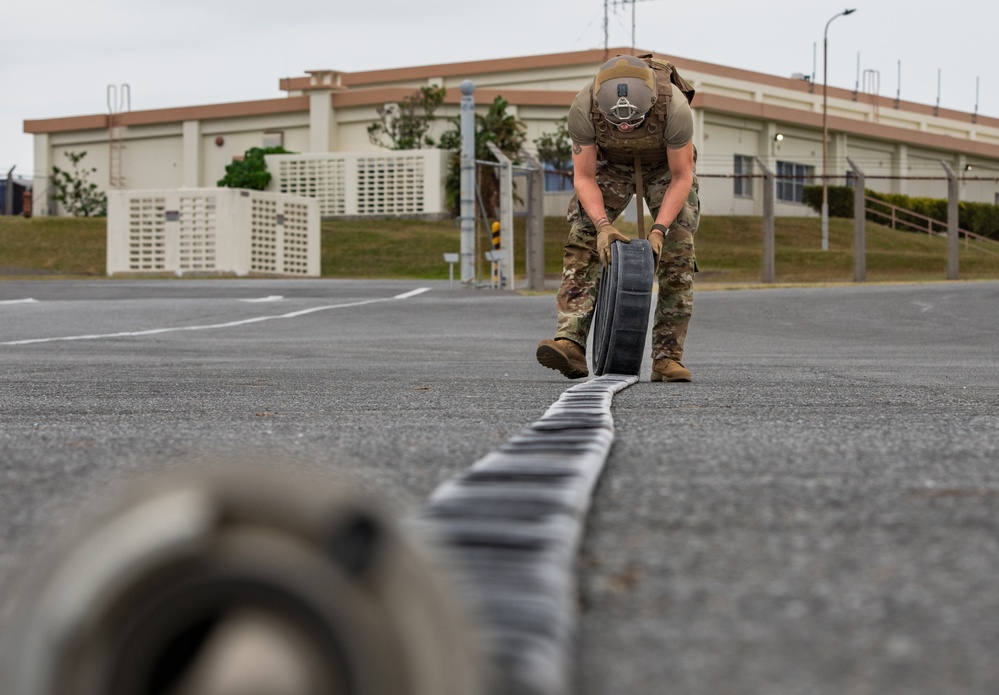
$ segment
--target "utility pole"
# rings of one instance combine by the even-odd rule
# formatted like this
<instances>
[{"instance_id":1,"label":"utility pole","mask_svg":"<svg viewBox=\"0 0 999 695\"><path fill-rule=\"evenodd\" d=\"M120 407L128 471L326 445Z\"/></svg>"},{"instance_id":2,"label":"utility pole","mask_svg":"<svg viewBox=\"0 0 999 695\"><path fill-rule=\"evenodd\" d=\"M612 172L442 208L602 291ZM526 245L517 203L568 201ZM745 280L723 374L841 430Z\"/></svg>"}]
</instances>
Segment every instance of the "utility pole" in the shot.
<instances>
[{"instance_id":1,"label":"utility pole","mask_svg":"<svg viewBox=\"0 0 999 695\"><path fill-rule=\"evenodd\" d=\"M462 283L472 283L475 278L475 201L476 179L475 148L475 102L474 98L475 84L470 80L465 80L461 83L460 128L461 137L460 158L460 269Z\"/></svg>"},{"instance_id":2,"label":"utility pole","mask_svg":"<svg viewBox=\"0 0 999 695\"><path fill-rule=\"evenodd\" d=\"M824 72L823 95L822 128L822 195L821 218L821 230L822 236L821 245L822 251L828 251L829 246L828 233L829 226L828 215L827 148L828 137L827 116L827 97L828 77L827 73L828 57L828 29L833 20L841 16L846 16L856 11L855 9L846 9L828 20L825 26L823 43L824 51L823 68Z\"/></svg>"}]
</instances>

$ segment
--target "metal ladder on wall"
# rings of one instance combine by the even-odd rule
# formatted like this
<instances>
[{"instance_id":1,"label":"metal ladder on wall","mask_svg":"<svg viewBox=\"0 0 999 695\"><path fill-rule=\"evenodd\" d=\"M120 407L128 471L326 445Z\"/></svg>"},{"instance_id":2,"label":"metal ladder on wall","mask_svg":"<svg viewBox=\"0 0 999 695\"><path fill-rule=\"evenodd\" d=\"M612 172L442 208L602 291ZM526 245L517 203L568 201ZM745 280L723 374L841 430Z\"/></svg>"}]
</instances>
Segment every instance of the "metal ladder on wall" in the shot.
<instances>
[{"instance_id":1,"label":"metal ladder on wall","mask_svg":"<svg viewBox=\"0 0 999 695\"><path fill-rule=\"evenodd\" d=\"M122 84L119 88L114 85L108 85L107 90L109 145L109 188L118 189L125 187L125 179L123 165L123 133L122 114L131 110L130 97L130 85Z\"/></svg>"}]
</instances>

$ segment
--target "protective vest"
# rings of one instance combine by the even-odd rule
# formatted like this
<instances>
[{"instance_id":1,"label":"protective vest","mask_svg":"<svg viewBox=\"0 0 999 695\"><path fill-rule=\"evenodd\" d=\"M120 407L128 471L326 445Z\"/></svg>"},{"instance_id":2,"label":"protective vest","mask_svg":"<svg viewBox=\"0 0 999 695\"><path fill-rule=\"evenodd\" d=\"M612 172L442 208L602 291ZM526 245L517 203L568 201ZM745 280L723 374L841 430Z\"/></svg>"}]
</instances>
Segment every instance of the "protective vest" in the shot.
<instances>
[{"instance_id":1,"label":"protective vest","mask_svg":"<svg viewBox=\"0 0 999 695\"><path fill-rule=\"evenodd\" d=\"M694 88L678 74L671 63L654 59L651 54L639 56L654 71L656 82L656 93L654 102L641 127L629 132L622 132L609 123L597 107L591 84L591 113L595 129L596 144L601 157L612 163L633 164L637 156L643 166L659 165L667 162L667 153L665 137L667 117L672 95L671 84L676 84L689 103L695 94Z\"/></svg>"}]
</instances>

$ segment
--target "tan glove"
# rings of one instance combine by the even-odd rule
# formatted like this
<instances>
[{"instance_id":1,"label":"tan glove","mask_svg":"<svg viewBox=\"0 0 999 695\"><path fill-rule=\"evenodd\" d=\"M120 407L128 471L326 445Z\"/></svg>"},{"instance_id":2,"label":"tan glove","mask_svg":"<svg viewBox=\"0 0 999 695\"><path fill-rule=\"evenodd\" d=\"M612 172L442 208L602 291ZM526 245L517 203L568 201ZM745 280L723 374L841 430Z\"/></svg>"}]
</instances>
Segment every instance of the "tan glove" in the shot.
<instances>
[{"instance_id":1,"label":"tan glove","mask_svg":"<svg viewBox=\"0 0 999 695\"><path fill-rule=\"evenodd\" d=\"M624 243L629 243L630 239L621 233L608 223L603 225L598 228L597 239L597 249L598 255L603 266L608 266L611 261L611 244L616 241L620 241Z\"/></svg>"},{"instance_id":2,"label":"tan glove","mask_svg":"<svg viewBox=\"0 0 999 695\"><path fill-rule=\"evenodd\" d=\"M669 232L669 228L666 228L658 224L653 226L649 234L648 239L653 253L654 263L654 269L658 268L659 261L661 257L662 248L665 238L665 234Z\"/></svg>"}]
</instances>

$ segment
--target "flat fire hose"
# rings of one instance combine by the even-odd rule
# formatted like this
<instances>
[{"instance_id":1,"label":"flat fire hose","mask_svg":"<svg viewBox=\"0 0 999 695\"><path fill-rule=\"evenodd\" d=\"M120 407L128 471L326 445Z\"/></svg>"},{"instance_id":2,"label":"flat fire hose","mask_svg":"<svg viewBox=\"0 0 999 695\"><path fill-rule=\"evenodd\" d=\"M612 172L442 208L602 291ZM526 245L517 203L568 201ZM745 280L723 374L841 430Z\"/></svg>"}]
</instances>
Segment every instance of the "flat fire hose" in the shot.
<instances>
[{"instance_id":1,"label":"flat fire hose","mask_svg":"<svg viewBox=\"0 0 999 695\"><path fill-rule=\"evenodd\" d=\"M490 693L506 695L569 695L576 608L575 563L592 494L609 454L615 433L610 408L614 394L638 381L636 376L606 375L569 388L541 418L435 491L414 523L426 529L451 550L474 602L483 644L492 673Z\"/></svg>"}]
</instances>

